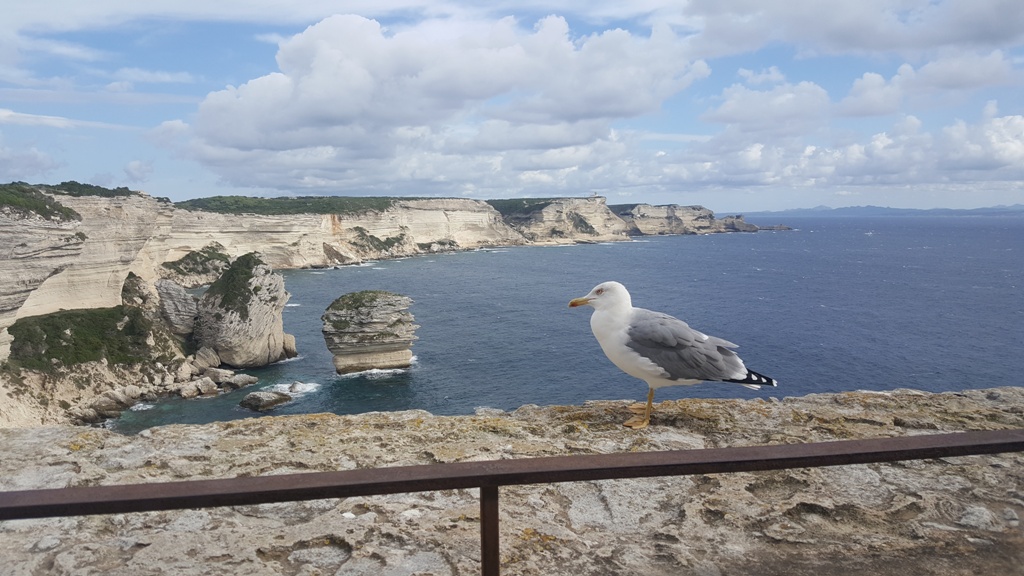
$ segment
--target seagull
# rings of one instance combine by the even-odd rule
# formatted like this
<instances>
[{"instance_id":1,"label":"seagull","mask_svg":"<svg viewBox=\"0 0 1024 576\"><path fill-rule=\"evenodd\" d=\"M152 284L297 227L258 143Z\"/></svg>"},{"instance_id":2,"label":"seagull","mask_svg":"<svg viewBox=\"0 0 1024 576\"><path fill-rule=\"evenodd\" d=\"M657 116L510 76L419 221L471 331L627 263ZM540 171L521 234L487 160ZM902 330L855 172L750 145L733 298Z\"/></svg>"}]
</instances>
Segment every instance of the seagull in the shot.
<instances>
[{"instance_id":1,"label":"seagull","mask_svg":"<svg viewBox=\"0 0 1024 576\"><path fill-rule=\"evenodd\" d=\"M630 294L620 282L609 281L597 285L586 296L570 300L569 307L592 306L594 310L591 319L591 328L605 355L622 371L646 382L649 388L645 407L639 404L629 407L636 415L625 422L625 426L636 429L644 428L649 425L655 389L668 386L691 385L706 381L718 381L738 384L752 389L778 385L774 379L748 369L732 349L739 346L723 339L701 333L681 320L666 314L632 306Z\"/></svg>"}]
</instances>

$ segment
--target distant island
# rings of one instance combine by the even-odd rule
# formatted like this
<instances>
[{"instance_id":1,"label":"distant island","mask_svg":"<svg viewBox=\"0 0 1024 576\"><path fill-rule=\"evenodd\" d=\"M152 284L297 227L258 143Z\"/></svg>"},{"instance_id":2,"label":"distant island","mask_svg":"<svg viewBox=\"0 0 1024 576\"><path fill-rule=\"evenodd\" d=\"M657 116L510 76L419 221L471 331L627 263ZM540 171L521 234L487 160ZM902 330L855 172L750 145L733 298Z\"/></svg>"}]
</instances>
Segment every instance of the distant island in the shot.
<instances>
[{"instance_id":1,"label":"distant island","mask_svg":"<svg viewBox=\"0 0 1024 576\"><path fill-rule=\"evenodd\" d=\"M947 216L1024 216L1024 204L1017 204L1009 206L999 206L969 209L952 209L946 208L924 209L917 209L882 207L872 205L835 208L823 206L775 211L745 212L744 216L748 218L832 217L882 217Z\"/></svg>"}]
</instances>

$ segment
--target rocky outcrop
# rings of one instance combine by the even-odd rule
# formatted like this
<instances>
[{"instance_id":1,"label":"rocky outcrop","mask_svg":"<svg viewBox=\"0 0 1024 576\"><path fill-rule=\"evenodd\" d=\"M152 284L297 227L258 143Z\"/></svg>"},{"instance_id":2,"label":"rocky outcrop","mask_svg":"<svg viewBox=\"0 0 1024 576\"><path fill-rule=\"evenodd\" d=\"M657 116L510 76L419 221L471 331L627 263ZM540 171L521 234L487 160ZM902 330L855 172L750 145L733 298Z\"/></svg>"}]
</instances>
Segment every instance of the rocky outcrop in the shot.
<instances>
[{"instance_id":1,"label":"rocky outcrop","mask_svg":"<svg viewBox=\"0 0 1024 576\"><path fill-rule=\"evenodd\" d=\"M214 350L222 363L238 368L260 367L295 355L294 338L287 339L283 329L283 311L290 295L285 290L283 277L275 273L255 252L237 258L224 274L205 292L198 305L198 320L196 324L195 339L199 345Z\"/></svg>"},{"instance_id":2,"label":"rocky outcrop","mask_svg":"<svg viewBox=\"0 0 1024 576\"><path fill-rule=\"evenodd\" d=\"M1024 454L1006 454L792 470L501 487L501 557L503 574L685 574L754 574L789 576L1019 574L1024 543ZM201 426L165 425L129 438L106 430L59 427L0 430L0 490L165 482L468 461L792 443L968 430L1024 427L1024 388L1002 388L937 394L904 391L818 395L780 400L679 400L659 403L648 430L630 431L620 426L629 403L601 401L580 406L524 407L510 413L485 409L468 416L436 416L420 411L341 416L326 414L245 419ZM477 490L446 491L190 510L0 522L0 555L10 573L67 575L100 570L112 576L163 574L172 566L175 574L428 574L447 576L479 574L479 503Z\"/></svg>"},{"instance_id":3,"label":"rocky outcrop","mask_svg":"<svg viewBox=\"0 0 1024 576\"><path fill-rule=\"evenodd\" d=\"M240 402L239 405L254 411L260 412L269 410L281 404L288 402L292 400L292 396L284 392L272 391L258 391L247 394Z\"/></svg>"},{"instance_id":4,"label":"rocky outcrop","mask_svg":"<svg viewBox=\"0 0 1024 576\"><path fill-rule=\"evenodd\" d=\"M159 296L159 304L161 316L171 332L180 337L184 337L193 333L198 312L197 299L187 293L183 287L171 280L165 279L158 279L155 284L155 288Z\"/></svg>"},{"instance_id":5,"label":"rocky outcrop","mask_svg":"<svg viewBox=\"0 0 1024 576\"><path fill-rule=\"evenodd\" d=\"M414 330L419 327L413 324L414 318L408 310L412 303L412 298L388 292L372 290L345 294L334 301L327 309L322 317L323 325L322 331L328 348L334 356L333 361L336 371L343 374L375 369L408 368L413 358L411 347L415 339Z\"/></svg>"},{"instance_id":6,"label":"rocky outcrop","mask_svg":"<svg viewBox=\"0 0 1024 576\"><path fill-rule=\"evenodd\" d=\"M608 207L629 226L632 235L697 234L731 232L756 232L759 228L755 225L746 223L741 216L733 216L717 219L712 211L701 206L662 205L656 206L645 204L612 205Z\"/></svg>"}]
</instances>

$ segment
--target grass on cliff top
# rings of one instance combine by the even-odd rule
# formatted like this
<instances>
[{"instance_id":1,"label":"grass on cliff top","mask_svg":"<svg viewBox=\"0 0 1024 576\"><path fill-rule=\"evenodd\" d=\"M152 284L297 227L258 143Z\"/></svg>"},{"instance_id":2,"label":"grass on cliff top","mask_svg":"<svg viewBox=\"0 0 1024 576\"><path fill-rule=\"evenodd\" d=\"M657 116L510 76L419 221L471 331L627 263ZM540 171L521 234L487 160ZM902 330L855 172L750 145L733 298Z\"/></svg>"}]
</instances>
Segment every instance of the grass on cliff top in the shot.
<instances>
[{"instance_id":1,"label":"grass on cliff top","mask_svg":"<svg viewBox=\"0 0 1024 576\"><path fill-rule=\"evenodd\" d=\"M247 253L237 258L228 268L208 289L203 298L220 296L220 308L238 313L242 319L248 319L248 306L254 293L248 284L254 276L254 267L265 263L254 253Z\"/></svg>"},{"instance_id":2,"label":"grass on cliff top","mask_svg":"<svg viewBox=\"0 0 1024 576\"><path fill-rule=\"evenodd\" d=\"M327 310L342 311L354 310L373 305L379 298L390 296L401 297L400 295L390 292L382 290L365 290L362 291L344 294L331 303Z\"/></svg>"},{"instance_id":3,"label":"grass on cliff top","mask_svg":"<svg viewBox=\"0 0 1024 576\"><path fill-rule=\"evenodd\" d=\"M384 211L392 207L398 199L387 197L340 197L336 196L316 197L311 196L301 197L262 198L239 196L214 196L214 197L195 199L174 203L177 208L229 214L242 214L246 213L268 215L311 214L349 214L373 211Z\"/></svg>"},{"instance_id":4,"label":"grass on cliff top","mask_svg":"<svg viewBox=\"0 0 1024 576\"><path fill-rule=\"evenodd\" d=\"M40 192L36 187L23 182L14 182L0 185L0 207L6 207L25 215L34 214L49 220L70 221L82 220L77 212Z\"/></svg>"},{"instance_id":5,"label":"grass on cliff top","mask_svg":"<svg viewBox=\"0 0 1024 576\"><path fill-rule=\"evenodd\" d=\"M20 367L48 372L56 368L53 359L66 366L105 359L112 364L132 364L149 360L152 354L147 339L152 329L152 324L137 307L117 306L112 308L62 311L46 315L18 319L8 330L14 339L11 346L10 361Z\"/></svg>"},{"instance_id":6,"label":"grass on cliff top","mask_svg":"<svg viewBox=\"0 0 1024 576\"><path fill-rule=\"evenodd\" d=\"M524 216L543 209L559 199L555 198L520 198L518 199L494 199L486 201L504 217L515 216Z\"/></svg>"},{"instance_id":7,"label":"grass on cliff top","mask_svg":"<svg viewBox=\"0 0 1024 576\"><path fill-rule=\"evenodd\" d=\"M89 184L85 184L74 181L66 181L57 185L49 186L44 186L54 193L77 197L87 196L110 197L125 197L139 194L132 191L126 187L121 187L110 189L99 186Z\"/></svg>"}]
</instances>

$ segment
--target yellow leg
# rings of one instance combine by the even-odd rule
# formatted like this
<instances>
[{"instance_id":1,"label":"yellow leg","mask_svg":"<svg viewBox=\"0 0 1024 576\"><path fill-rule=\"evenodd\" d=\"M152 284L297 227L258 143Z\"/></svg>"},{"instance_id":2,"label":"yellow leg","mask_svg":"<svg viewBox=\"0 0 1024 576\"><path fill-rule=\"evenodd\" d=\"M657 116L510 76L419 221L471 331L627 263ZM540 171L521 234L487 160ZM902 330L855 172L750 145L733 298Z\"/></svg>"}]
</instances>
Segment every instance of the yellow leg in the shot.
<instances>
[{"instance_id":1,"label":"yellow leg","mask_svg":"<svg viewBox=\"0 0 1024 576\"><path fill-rule=\"evenodd\" d=\"M637 415L627 420L624 424L626 426L635 429L641 429L647 427L650 422L650 418L653 411L654 388L649 388L646 405L641 413L632 406L628 409L637 413Z\"/></svg>"}]
</instances>

